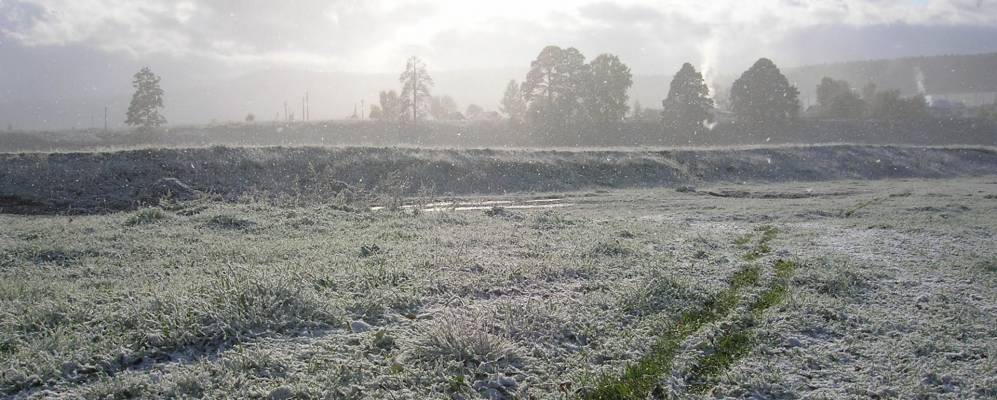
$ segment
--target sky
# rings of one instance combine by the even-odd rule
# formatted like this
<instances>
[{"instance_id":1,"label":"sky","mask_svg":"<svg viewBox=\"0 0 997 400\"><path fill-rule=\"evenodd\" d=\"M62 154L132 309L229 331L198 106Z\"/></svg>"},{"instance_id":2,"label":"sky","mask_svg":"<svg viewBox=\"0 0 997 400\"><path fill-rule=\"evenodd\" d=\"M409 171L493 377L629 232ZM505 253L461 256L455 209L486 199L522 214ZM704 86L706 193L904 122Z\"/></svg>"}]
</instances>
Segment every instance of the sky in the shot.
<instances>
[{"instance_id":1,"label":"sky","mask_svg":"<svg viewBox=\"0 0 997 400\"><path fill-rule=\"evenodd\" d=\"M282 101L312 87L318 95L319 117L347 115L358 98L374 100L379 86L392 85L407 56L420 56L437 76L438 90L447 89L462 104L476 102L494 108L508 79L518 78L544 45L574 46L590 58L602 53L616 53L638 75L670 75L686 61L694 64L709 78L740 73L759 57L769 57L784 66L879 58L997 51L997 0L860 0L574 1L511 0L494 1L444 0L235 1L92 0L0 0L0 123L13 119L18 126L50 128L85 125L86 116L106 103L120 103L130 90L130 74L145 64L164 77L164 89L174 92L175 122L234 119L257 106L267 115ZM239 91L242 98L224 100L233 107L196 103L205 93L223 97ZM333 100L333 86L349 86L350 81L370 83L350 88L350 100ZM237 85L265 86L258 92L274 94L277 101ZM667 87L638 93L650 99ZM62 108L59 114L39 111L54 104Z\"/></svg>"}]
</instances>

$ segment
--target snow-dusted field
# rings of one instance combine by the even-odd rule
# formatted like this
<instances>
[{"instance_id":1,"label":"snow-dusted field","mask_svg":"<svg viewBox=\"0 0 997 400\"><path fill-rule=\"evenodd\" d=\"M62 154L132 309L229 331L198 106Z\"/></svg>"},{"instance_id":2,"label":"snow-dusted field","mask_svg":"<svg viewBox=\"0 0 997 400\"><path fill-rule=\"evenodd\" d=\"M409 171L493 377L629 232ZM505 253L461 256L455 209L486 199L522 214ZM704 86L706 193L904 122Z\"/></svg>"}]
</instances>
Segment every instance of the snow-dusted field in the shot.
<instances>
[{"instance_id":1,"label":"snow-dusted field","mask_svg":"<svg viewBox=\"0 0 997 400\"><path fill-rule=\"evenodd\" d=\"M943 180L845 181L586 192L459 199L463 205L429 204L369 211L321 204L295 207L252 202L221 203L204 200L121 213L89 216L0 216L0 394L17 398L192 397L351 398L641 398L652 397L821 398L995 398L997 387L997 176Z\"/></svg>"}]
</instances>

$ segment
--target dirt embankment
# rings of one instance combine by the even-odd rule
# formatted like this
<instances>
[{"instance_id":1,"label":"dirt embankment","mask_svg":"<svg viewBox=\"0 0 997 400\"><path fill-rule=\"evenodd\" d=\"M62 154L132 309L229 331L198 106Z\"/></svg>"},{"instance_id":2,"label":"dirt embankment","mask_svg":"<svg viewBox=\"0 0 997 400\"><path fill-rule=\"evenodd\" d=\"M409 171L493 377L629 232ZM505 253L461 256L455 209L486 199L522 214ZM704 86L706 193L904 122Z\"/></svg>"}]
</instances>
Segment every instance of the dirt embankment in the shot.
<instances>
[{"instance_id":1,"label":"dirt embankment","mask_svg":"<svg viewBox=\"0 0 997 400\"><path fill-rule=\"evenodd\" d=\"M764 182L904 178L937 178L997 174L997 150L990 148L931 148L880 146L836 145L773 148L647 151L566 151L410 149L398 148L229 148L167 149L90 153L0 154L0 213L91 213L129 209L156 202L163 197L185 200L208 194L230 201L248 196L292 196L300 200L319 201L360 189L393 195L495 193L656 186L693 185L716 182Z\"/></svg>"}]
</instances>

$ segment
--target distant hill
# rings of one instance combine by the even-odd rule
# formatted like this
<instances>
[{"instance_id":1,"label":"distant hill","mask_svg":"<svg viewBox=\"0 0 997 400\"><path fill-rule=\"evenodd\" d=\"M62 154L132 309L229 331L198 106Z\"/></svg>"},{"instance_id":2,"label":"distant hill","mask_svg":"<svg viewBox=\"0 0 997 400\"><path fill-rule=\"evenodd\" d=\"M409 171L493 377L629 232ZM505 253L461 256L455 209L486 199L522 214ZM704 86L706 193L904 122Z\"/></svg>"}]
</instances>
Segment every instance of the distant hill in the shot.
<instances>
[{"instance_id":1,"label":"distant hill","mask_svg":"<svg viewBox=\"0 0 997 400\"><path fill-rule=\"evenodd\" d=\"M905 96L921 93L932 95L991 94L980 98L986 102L993 101L992 93L997 92L997 53L967 55L950 55L882 60L875 60L813 65L783 69L788 78L800 88L804 101L808 98L813 99L816 85L825 76L849 81L853 87L860 89L871 81L883 89L899 89Z\"/></svg>"}]
</instances>

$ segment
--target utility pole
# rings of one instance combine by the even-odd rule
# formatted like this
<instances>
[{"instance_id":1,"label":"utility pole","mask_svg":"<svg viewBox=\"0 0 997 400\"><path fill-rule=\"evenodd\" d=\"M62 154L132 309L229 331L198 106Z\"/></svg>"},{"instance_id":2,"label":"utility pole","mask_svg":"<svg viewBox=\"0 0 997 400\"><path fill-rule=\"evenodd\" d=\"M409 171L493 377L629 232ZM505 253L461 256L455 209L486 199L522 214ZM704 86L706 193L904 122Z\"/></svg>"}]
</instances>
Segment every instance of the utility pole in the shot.
<instances>
[{"instance_id":1,"label":"utility pole","mask_svg":"<svg viewBox=\"0 0 997 400\"><path fill-rule=\"evenodd\" d=\"M412 93L413 98L412 105L412 119L413 123L415 125L417 116L416 112L417 108L417 99L418 77L418 68L413 61L413 70Z\"/></svg>"},{"instance_id":2,"label":"utility pole","mask_svg":"<svg viewBox=\"0 0 997 400\"><path fill-rule=\"evenodd\" d=\"M108 108L105 104L104 111L104 132L107 132L108 128Z\"/></svg>"},{"instance_id":3,"label":"utility pole","mask_svg":"<svg viewBox=\"0 0 997 400\"><path fill-rule=\"evenodd\" d=\"M305 106L306 110L305 115L305 119L306 121L310 121L310 105L309 94L307 90L305 93Z\"/></svg>"}]
</instances>

